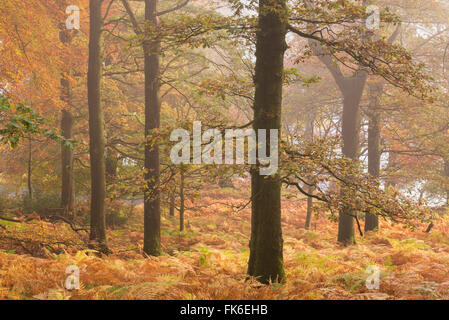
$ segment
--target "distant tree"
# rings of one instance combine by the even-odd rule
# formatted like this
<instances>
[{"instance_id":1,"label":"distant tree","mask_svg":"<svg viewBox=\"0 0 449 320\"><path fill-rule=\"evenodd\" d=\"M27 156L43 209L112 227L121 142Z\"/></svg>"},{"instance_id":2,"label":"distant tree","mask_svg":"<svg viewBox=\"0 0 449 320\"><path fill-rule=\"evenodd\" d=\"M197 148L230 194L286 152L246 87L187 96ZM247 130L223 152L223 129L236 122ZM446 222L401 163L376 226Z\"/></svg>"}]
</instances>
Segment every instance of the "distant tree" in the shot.
<instances>
[{"instance_id":1,"label":"distant tree","mask_svg":"<svg viewBox=\"0 0 449 320\"><path fill-rule=\"evenodd\" d=\"M66 146L63 142L61 145L61 174L62 178L61 189L61 206L66 214L74 211L75 196L73 162L73 149ZM62 75L61 80L61 99L65 104L65 109L62 110L61 115L61 134L66 139L73 139L73 130L74 118L70 108L72 96L72 91L70 82L68 76L71 70L65 70ZM60 39L63 44L70 44L74 35L76 30L73 31L64 29L65 25L61 25Z\"/></svg>"}]
</instances>

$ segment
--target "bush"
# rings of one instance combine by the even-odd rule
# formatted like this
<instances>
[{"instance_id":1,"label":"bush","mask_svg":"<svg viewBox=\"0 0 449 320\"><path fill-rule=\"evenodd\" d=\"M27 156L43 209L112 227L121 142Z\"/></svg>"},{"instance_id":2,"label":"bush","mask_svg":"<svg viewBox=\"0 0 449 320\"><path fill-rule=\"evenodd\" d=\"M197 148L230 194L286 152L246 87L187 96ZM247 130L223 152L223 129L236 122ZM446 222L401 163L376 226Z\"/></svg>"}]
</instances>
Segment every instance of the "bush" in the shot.
<instances>
[{"instance_id":1,"label":"bush","mask_svg":"<svg viewBox=\"0 0 449 320\"><path fill-rule=\"evenodd\" d=\"M40 192L35 192L31 200L26 193L22 198L22 206L24 214L30 214L34 212L41 216L49 215L49 209L54 209L60 207L60 199L59 195L53 194L44 194Z\"/></svg>"},{"instance_id":2,"label":"bush","mask_svg":"<svg viewBox=\"0 0 449 320\"><path fill-rule=\"evenodd\" d=\"M105 214L106 224L107 227L114 227L126 225L132 215L133 209L134 206L131 206L122 201L116 200L111 201L107 201L106 204Z\"/></svg>"},{"instance_id":3,"label":"bush","mask_svg":"<svg viewBox=\"0 0 449 320\"><path fill-rule=\"evenodd\" d=\"M0 196L0 211L2 211L10 209L15 209L19 207L20 207L20 203L15 199L8 196Z\"/></svg>"},{"instance_id":4,"label":"bush","mask_svg":"<svg viewBox=\"0 0 449 320\"><path fill-rule=\"evenodd\" d=\"M109 201L111 200L106 200L105 205L105 218L107 227L117 227L122 226L127 224L129 220L132 215L134 206L129 205L123 201L117 200ZM79 224L86 225L90 225L90 205L89 201L84 203L79 203L76 207L76 213L75 215Z\"/></svg>"}]
</instances>

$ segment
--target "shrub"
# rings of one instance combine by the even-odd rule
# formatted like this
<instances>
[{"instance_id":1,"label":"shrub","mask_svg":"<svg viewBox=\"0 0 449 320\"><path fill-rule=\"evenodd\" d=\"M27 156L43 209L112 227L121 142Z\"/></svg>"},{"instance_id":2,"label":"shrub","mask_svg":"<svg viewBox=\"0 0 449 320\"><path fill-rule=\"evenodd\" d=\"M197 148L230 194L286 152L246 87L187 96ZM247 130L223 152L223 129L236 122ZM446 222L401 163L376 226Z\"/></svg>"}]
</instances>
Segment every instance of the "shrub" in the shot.
<instances>
[{"instance_id":1,"label":"shrub","mask_svg":"<svg viewBox=\"0 0 449 320\"><path fill-rule=\"evenodd\" d=\"M35 191L31 200L27 194L23 195L22 200L22 209L25 214L29 214L34 212L41 216L49 215L49 209L55 209L60 207L60 196L56 194L45 194L39 191Z\"/></svg>"},{"instance_id":2,"label":"shrub","mask_svg":"<svg viewBox=\"0 0 449 320\"><path fill-rule=\"evenodd\" d=\"M106 204L105 212L106 226L110 227L114 227L126 225L132 215L134 206L127 204L122 201L116 200L111 201L107 201Z\"/></svg>"}]
</instances>

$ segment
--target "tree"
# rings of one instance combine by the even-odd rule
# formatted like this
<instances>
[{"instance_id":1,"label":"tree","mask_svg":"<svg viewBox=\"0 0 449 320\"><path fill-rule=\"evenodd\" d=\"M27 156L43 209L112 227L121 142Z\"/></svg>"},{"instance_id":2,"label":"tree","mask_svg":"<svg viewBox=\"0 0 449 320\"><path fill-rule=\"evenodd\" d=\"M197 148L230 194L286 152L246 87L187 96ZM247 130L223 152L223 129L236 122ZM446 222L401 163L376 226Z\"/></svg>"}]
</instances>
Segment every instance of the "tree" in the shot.
<instances>
[{"instance_id":1,"label":"tree","mask_svg":"<svg viewBox=\"0 0 449 320\"><path fill-rule=\"evenodd\" d=\"M74 210L75 195L73 165L73 149L62 143L61 146L61 174L62 178L61 191L61 206L66 214ZM61 123L61 134L66 139L73 139L73 125L74 119L69 107L71 103L71 85L67 76L70 72L70 70L66 70L62 75L61 82L61 86L62 90L61 99L66 104L66 108L62 110ZM68 30L60 30L60 39L63 44L70 44L74 33Z\"/></svg>"},{"instance_id":2,"label":"tree","mask_svg":"<svg viewBox=\"0 0 449 320\"><path fill-rule=\"evenodd\" d=\"M145 29L142 31L138 24L137 20L127 0L121 0L137 35L143 36L144 70L145 84L144 82L145 102L145 143L144 176L145 180L144 195L144 247L143 251L148 255L157 256L162 253L161 245L160 230L161 203L160 198L160 157L157 134L160 127L161 101L160 97L161 77L160 58L162 37L158 35L159 27L159 17L177 10L187 5L189 1L184 1L173 7L164 11L158 12L158 0L145 0Z\"/></svg>"},{"instance_id":3,"label":"tree","mask_svg":"<svg viewBox=\"0 0 449 320\"><path fill-rule=\"evenodd\" d=\"M160 126L160 111L161 107L160 98L160 59L161 41L159 37L153 38L155 31L158 27L159 23L157 14L158 0L145 0L145 23L146 29L142 32L132 11L126 0L121 0L129 16L134 28L136 34L143 35L144 68L145 116L145 127L144 131L145 141L144 177L145 181L144 192L144 253L154 256L159 256L162 252L160 234L160 217L161 213L160 204L160 191L158 188L160 177L160 170L159 147L156 140L152 139L154 133Z\"/></svg>"},{"instance_id":4,"label":"tree","mask_svg":"<svg viewBox=\"0 0 449 320\"><path fill-rule=\"evenodd\" d=\"M145 146L145 181L144 220L144 252L150 255L157 256L161 254L160 231L160 192L158 187L160 176L160 169L159 148L156 142L147 138L160 127L160 99L159 95L160 87L160 59L159 57L161 46L160 38L151 39L147 36L144 43L145 92L145 136L147 140ZM158 28L157 8L158 0L145 0L145 23L153 28Z\"/></svg>"},{"instance_id":5,"label":"tree","mask_svg":"<svg viewBox=\"0 0 449 320\"><path fill-rule=\"evenodd\" d=\"M325 52L318 42L311 40L310 45L313 49L315 53L328 68L335 80L343 96L342 129L342 152L345 157L354 160L358 160L359 154L360 118L360 110L359 106L363 93L368 74L366 70L360 69L350 77L345 77L338 66L334 62L329 54ZM341 210L339 218L338 237L338 241L345 244L348 244L355 241L354 234L354 215L356 214L350 207L346 206ZM344 189L342 192L346 192Z\"/></svg>"},{"instance_id":6,"label":"tree","mask_svg":"<svg viewBox=\"0 0 449 320\"><path fill-rule=\"evenodd\" d=\"M344 156L355 161L359 160L360 152L360 104L368 77L368 68L361 65L357 69L350 77L345 76L336 62L332 59L332 55L325 51L319 41L309 40L310 45L314 52L329 70L336 82L342 94L343 98L342 127L342 152ZM378 178L380 167L380 152L379 148L380 134L378 112L372 109L370 120L370 128L371 138L369 138L369 155L371 155L371 170L373 177ZM354 217L357 213L348 206L344 206L340 212L338 234L338 241L346 245L355 242L354 233ZM368 212L367 226L368 230L373 230L378 227L378 219ZM395 31L388 40L390 44L395 40L399 33L400 29L398 26ZM343 189L343 193L348 191Z\"/></svg>"},{"instance_id":7,"label":"tree","mask_svg":"<svg viewBox=\"0 0 449 320\"><path fill-rule=\"evenodd\" d=\"M313 143L314 137L314 130L315 124L314 124L316 116L316 109L312 109L309 113L306 125L305 132L305 138L307 142L312 143ZM307 198L307 209L306 214L305 229L310 230L313 207L313 197L309 196ZM313 194L314 189L313 185L309 186L308 191L311 194Z\"/></svg>"},{"instance_id":8,"label":"tree","mask_svg":"<svg viewBox=\"0 0 449 320\"><path fill-rule=\"evenodd\" d=\"M369 84L370 92L370 100L367 113L369 122L368 127L368 171L371 176L376 179L380 179L381 141L381 116L379 108L379 97L382 90L382 86L376 83L374 84ZM367 212L365 218L365 222L364 231L373 231L379 228L379 220L377 215Z\"/></svg>"},{"instance_id":9,"label":"tree","mask_svg":"<svg viewBox=\"0 0 449 320\"><path fill-rule=\"evenodd\" d=\"M259 18L256 45L255 83L254 118L253 126L255 130L262 129L275 129L280 131L281 125L281 117L284 57L286 47L285 36L287 31L284 13L286 9L286 2L282 0L273 1L265 0L259 0ZM253 167L251 171L251 198L252 202L251 225L250 254L248 266L248 275L257 278L261 283L278 282L284 281L283 248L281 221L281 181L279 175L261 176L257 167ZM266 150L270 150L270 143L267 139Z\"/></svg>"},{"instance_id":10,"label":"tree","mask_svg":"<svg viewBox=\"0 0 449 320\"><path fill-rule=\"evenodd\" d=\"M105 184L105 163L104 156L105 148L104 125L104 117L101 105L101 72L102 68L101 55L101 50L102 16L102 0L90 0L90 33L89 44L88 81L88 97L89 119L90 152L91 176L91 221L90 240L97 242L100 250L104 252L108 251L106 241L105 214L104 210L106 185Z\"/></svg>"}]
</instances>

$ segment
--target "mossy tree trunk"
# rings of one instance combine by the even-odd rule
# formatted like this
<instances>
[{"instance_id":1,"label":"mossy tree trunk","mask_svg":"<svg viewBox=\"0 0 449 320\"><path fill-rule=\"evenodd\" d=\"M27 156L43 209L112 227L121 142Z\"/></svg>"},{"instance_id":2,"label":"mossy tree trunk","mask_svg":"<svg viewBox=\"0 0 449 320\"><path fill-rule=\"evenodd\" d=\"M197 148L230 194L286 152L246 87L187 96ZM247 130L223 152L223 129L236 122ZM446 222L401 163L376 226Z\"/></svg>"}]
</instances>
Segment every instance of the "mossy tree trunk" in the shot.
<instances>
[{"instance_id":1,"label":"mossy tree trunk","mask_svg":"<svg viewBox=\"0 0 449 320\"><path fill-rule=\"evenodd\" d=\"M282 15L286 5L284 0L271 1L267 0L259 0L259 17L256 48L255 84L254 119L254 130L265 129L270 133L269 129L276 129L280 131L281 125L283 70L284 55L286 48L285 36L286 32L286 26L285 19ZM279 175L261 176L259 170L256 165L251 171L252 180L251 185L252 208L251 227L250 252L248 267L248 275L263 283L276 282L282 282L285 278L283 262L283 244L281 222L281 183ZM268 138L266 150L270 150Z\"/></svg>"}]
</instances>

